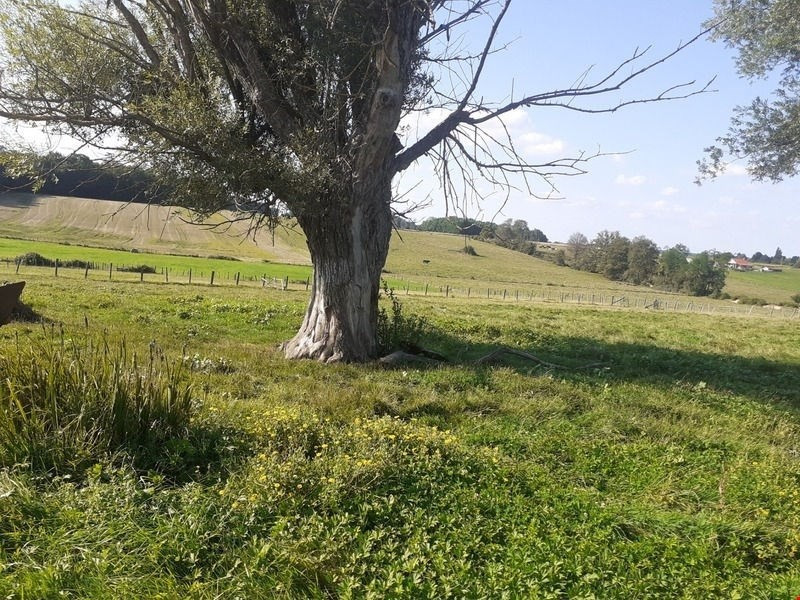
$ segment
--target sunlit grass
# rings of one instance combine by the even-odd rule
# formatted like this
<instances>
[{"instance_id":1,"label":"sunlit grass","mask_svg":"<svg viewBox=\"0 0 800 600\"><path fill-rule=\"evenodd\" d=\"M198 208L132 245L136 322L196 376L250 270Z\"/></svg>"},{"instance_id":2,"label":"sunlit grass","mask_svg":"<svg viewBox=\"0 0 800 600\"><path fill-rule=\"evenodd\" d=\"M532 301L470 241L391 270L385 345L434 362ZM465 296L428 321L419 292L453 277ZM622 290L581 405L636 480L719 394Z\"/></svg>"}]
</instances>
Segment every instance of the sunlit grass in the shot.
<instances>
[{"instance_id":1,"label":"sunlit grass","mask_svg":"<svg viewBox=\"0 0 800 600\"><path fill-rule=\"evenodd\" d=\"M239 287L67 279L43 274L30 277L23 299L53 325L21 323L0 328L0 355L21 367L5 376L19 387L22 365L33 364L29 349L47 342L61 348L61 333L79 348L95 339L121 344L144 365L153 340L170 364L181 366L198 409L179 433L145 454L141 444L104 446L66 473L31 468L30 450L19 449L0 471L0 595L14 597L230 598L650 597L790 598L800 587L800 459L800 332L793 321L512 302L400 296L405 313L424 316L431 326L422 344L451 358L451 364L429 369L285 362L278 347L301 324L306 292ZM520 349L567 368L548 368L522 359L481 367L473 361L498 346Z\"/></svg>"}]
</instances>

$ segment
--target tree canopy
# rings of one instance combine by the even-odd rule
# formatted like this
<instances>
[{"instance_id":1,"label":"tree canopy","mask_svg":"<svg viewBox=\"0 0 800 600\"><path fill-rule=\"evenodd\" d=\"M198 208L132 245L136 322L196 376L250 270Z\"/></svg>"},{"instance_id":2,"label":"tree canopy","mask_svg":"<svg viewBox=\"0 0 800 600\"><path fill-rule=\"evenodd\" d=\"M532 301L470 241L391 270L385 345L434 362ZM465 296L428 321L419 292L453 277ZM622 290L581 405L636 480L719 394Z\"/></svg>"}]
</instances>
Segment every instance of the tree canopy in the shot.
<instances>
[{"instance_id":1,"label":"tree canopy","mask_svg":"<svg viewBox=\"0 0 800 600\"><path fill-rule=\"evenodd\" d=\"M700 178L713 177L721 173L729 161L742 158L747 161L749 173L756 180L780 181L785 177L796 175L800 166L800 0L715 0L715 13L713 38L738 51L737 66L741 75L749 79L763 79L775 73L779 74L778 86L770 98L756 97L749 105L736 107L728 133L717 140L719 145L707 148L707 158L699 162Z\"/></svg>"}]
</instances>

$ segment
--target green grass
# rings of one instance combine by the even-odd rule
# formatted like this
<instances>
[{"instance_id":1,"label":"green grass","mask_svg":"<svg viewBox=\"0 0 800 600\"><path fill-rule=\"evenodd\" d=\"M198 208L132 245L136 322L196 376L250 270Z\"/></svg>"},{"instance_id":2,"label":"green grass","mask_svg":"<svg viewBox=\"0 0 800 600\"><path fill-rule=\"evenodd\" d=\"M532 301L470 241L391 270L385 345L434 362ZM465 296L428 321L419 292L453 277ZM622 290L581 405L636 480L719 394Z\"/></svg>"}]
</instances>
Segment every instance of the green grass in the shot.
<instances>
[{"instance_id":1,"label":"green grass","mask_svg":"<svg viewBox=\"0 0 800 600\"><path fill-rule=\"evenodd\" d=\"M73 279L31 274L23 299L41 316L64 324L64 337L79 347L101 337L146 357L153 339L172 363L183 362L198 412L156 461L134 448L97 455L90 466L67 474L31 469L17 456L0 467L0 595L13 597L152 598L567 598L792 598L800 592L800 330L789 320L612 310L590 307L401 296L406 313L424 316L432 325L424 344L451 357L452 365L426 369L286 362L276 346L297 328L304 312L304 292ZM0 355L14 357L27 345L59 344L40 324L20 323L0 328ZM473 360L500 345L524 350L570 369L548 369L523 359L481 368Z\"/></svg>"},{"instance_id":2,"label":"green grass","mask_svg":"<svg viewBox=\"0 0 800 600\"><path fill-rule=\"evenodd\" d=\"M13 259L28 252L37 252L49 259L70 260L81 260L96 263L97 268L90 271L93 278L107 278L109 265L115 267L136 266L144 264L155 268L159 273L159 277L149 276L148 280L164 281L163 268L167 269L174 279L187 280L190 268L196 281L209 280L211 271L216 271L216 281L233 279L236 273L240 273L241 278L250 278L259 279L263 276L282 278L287 277L292 281L305 281L311 274L311 268L303 265L292 265L264 262L260 263L209 258L145 253L141 252L135 253L124 251L59 244L45 242L0 238L0 260L8 259L12 262L6 265L6 270L14 270ZM31 267L22 266L20 271L22 275L39 271ZM139 278L133 276L115 272L112 277Z\"/></svg>"},{"instance_id":3,"label":"green grass","mask_svg":"<svg viewBox=\"0 0 800 600\"><path fill-rule=\"evenodd\" d=\"M762 272L758 271L742 272L729 272L727 277L725 291L734 296L744 296L763 299L769 302L788 302L793 295L800 293L800 269L784 266L782 272Z\"/></svg>"}]
</instances>

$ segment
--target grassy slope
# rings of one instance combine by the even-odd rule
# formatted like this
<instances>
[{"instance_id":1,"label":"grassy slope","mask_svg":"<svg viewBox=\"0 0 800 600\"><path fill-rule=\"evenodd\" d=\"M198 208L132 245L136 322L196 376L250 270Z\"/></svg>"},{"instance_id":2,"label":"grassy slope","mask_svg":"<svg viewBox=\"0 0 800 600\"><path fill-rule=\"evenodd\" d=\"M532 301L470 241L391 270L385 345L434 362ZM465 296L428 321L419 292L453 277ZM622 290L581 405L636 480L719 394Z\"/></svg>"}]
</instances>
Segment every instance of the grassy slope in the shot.
<instances>
[{"instance_id":1,"label":"grassy slope","mask_svg":"<svg viewBox=\"0 0 800 600\"><path fill-rule=\"evenodd\" d=\"M274 347L297 327L304 310L304 293L194 286L71 280L33 274L25 294L34 310L64 324L64 339L102 336L111 344L124 337L129 350L146 357L149 340L156 340L170 356L193 355L233 366L233 372L211 369L191 375L196 396L204 402L184 443L166 446L158 469L136 473L125 459L101 460L97 467L65 479L33 473L18 465L0 473L0 593L14 597L53 597L60 591L79 597L248 598L366 597L383 598L514 597L683 598L790 598L800 589L800 453L800 331L792 322L573 307L409 297L404 310L428 317L433 327L424 343L456 359L453 365L430 369L286 363ZM524 362L478 368L471 361L500 344L531 351L551 362L576 366L600 362L594 369L555 370ZM43 335L40 326L17 324L0 328L0 351L9 352Z\"/></svg>"}]
</instances>

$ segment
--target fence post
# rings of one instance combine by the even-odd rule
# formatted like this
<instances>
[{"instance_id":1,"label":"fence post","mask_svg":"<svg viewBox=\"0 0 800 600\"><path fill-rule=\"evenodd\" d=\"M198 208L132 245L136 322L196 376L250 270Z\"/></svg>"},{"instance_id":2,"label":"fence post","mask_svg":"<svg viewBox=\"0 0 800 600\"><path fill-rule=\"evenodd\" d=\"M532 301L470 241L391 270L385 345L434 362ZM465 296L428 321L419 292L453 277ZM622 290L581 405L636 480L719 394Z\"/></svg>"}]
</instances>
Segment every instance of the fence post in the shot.
<instances>
[{"instance_id":1,"label":"fence post","mask_svg":"<svg viewBox=\"0 0 800 600\"><path fill-rule=\"evenodd\" d=\"M239 286L240 277L240 273L238 272L236 273L235 282L236 286Z\"/></svg>"},{"instance_id":2,"label":"fence post","mask_svg":"<svg viewBox=\"0 0 800 600\"><path fill-rule=\"evenodd\" d=\"M142 270L144 269L140 270L140 282L143 282L144 270Z\"/></svg>"},{"instance_id":3,"label":"fence post","mask_svg":"<svg viewBox=\"0 0 800 600\"><path fill-rule=\"evenodd\" d=\"M191 284L192 280L192 269L190 268L188 272L188 283Z\"/></svg>"},{"instance_id":4,"label":"fence post","mask_svg":"<svg viewBox=\"0 0 800 600\"><path fill-rule=\"evenodd\" d=\"M305 290L308 291L310 283L310 275L306 280Z\"/></svg>"},{"instance_id":5,"label":"fence post","mask_svg":"<svg viewBox=\"0 0 800 600\"><path fill-rule=\"evenodd\" d=\"M446 287L445 293L445 297L448 298L449 298L449 293L450 289L448 284Z\"/></svg>"},{"instance_id":6,"label":"fence post","mask_svg":"<svg viewBox=\"0 0 800 600\"><path fill-rule=\"evenodd\" d=\"M59 261L57 257L55 260L55 277L58 277L58 271Z\"/></svg>"},{"instance_id":7,"label":"fence post","mask_svg":"<svg viewBox=\"0 0 800 600\"><path fill-rule=\"evenodd\" d=\"M427 296L428 290L428 285L426 282L425 291L424 295Z\"/></svg>"},{"instance_id":8,"label":"fence post","mask_svg":"<svg viewBox=\"0 0 800 600\"><path fill-rule=\"evenodd\" d=\"M286 275L282 282L282 290L285 291L288 289L288 285L289 279Z\"/></svg>"},{"instance_id":9,"label":"fence post","mask_svg":"<svg viewBox=\"0 0 800 600\"><path fill-rule=\"evenodd\" d=\"M503 296L503 300L505 300L507 295L507 291L508 290L504 289Z\"/></svg>"},{"instance_id":10,"label":"fence post","mask_svg":"<svg viewBox=\"0 0 800 600\"><path fill-rule=\"evenodd\" d=\"M19 272L20 266L22 261L20 260L22 259L17 259L16 262L16 268L15 273L18 274Z\"/></svg>"},{"instance_id":11,"label":"fence post","mask_svg":"<svg viewBox=\"0 0 800 600\"><path fill-rule=\"evenodd\" d=\"M213 287L215 275L215 271L212 270L211 273L210 281L210 285L212 285Z\"/></svg>"},{"instance_id":12,"label":"fence post","mask_svg":"<svg viewBox=\"0 0 800 600\"><path fill-rule=\"evenodd\" d=\"M84 277L86 280L88 277L88 273L90 264L87 260L85 268Z\"/></svg>"},{"instance_id":13,"label":"fence post","mask_svg":"<svg viewBox=\"0 0 800 600\"><path fill-rule=\"evenodd\" d=\"M467 298L468 297L469 299L471 292L471 288L468 288Z\"/></svg>"},{"instance_id":14,"label":"fence post","mask_svg":"<svg viewBox=\"0 0 800 600\"><path fill-rule=\"evenodd\" d=\"M169 271L168 267L164 267L165 282L168 283L169 281Z\"/></svg>"}]
</instances>

